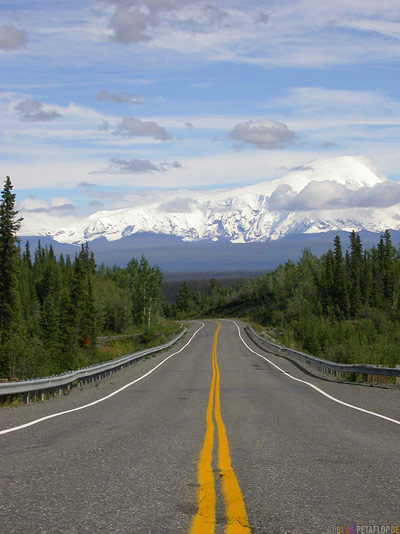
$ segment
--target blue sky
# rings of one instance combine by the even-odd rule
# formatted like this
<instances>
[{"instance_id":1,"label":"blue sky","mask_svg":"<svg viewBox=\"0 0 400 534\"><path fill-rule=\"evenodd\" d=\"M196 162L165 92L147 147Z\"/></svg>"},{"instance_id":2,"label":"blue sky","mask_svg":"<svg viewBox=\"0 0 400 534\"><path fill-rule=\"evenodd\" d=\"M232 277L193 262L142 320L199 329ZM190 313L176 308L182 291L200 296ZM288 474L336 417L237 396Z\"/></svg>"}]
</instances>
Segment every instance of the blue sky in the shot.
<instances>
[{"instance_id":1,"label":"blue sky","mask_svg":"<svg viewBox=\"0 0 400 534\"><path fill-rule=\"evenodd\" d=\"M3 176L11 175L21 211L60 218L68 222L99 209L126 206L153 189L211 188L252 183L281 176L288 169L316 158L349 155L365 155L378 174L400 182L400 74L400 8L397 0L339 0L332 2L304 0L289 1L115 0L25 1L3 0L0 7L0 97L1 141L0 163Z\"/></svg>"}]
</instances>

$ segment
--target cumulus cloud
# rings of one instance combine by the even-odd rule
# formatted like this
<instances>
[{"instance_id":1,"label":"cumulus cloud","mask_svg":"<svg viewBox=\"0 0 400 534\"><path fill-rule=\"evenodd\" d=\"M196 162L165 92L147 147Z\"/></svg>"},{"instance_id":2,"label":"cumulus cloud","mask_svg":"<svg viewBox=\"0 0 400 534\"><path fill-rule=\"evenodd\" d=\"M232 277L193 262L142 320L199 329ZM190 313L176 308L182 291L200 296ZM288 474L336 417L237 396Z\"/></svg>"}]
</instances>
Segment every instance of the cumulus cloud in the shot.
<instances>
[{"instance_id":1,"label":"cumulus cloud","mask_svg":"<svg viewBox=\"0 0 400 534\"><path fill-rule=\"evenodd\" d=\"M157 19L155 15L135 11L133 12L127 9L118 9L114 14L110 22L110 26L113 31L112 39L123 44L136 43L143 41L148 41L151 39L149 35L145 33L149 28L157 25Z\"/></svg>"},{"instance_id":2,"label":"cumulus cloud","mask_svg":"<svg viewBox=\"0 0 400 534\"><path fill-rule=\"evenodd\" d=\"M160 204L159 211L167 213L191 213L197 204L197 201L187 197L182 198L178 197L164 203Z\"/></svg>"},{"instance_id":3,"label":"cumulus cloud","mask_svg":"<svg viewBox=\"0 0 400 534\"><path fill-rule=\"evenodd\" d=\"M246 122L237 124L230 133L231 138L246 144L250 144L259 148L268 149L282 148L294 142L296 138L295 133L288 129L288 128L284 123L280 123L270 119L264 118L266 119L254 120L250 120Z\"/></svg>"},{"instance_id":4,"label":"cumulus cloud","mask_svg":"<svg viewBox=\"0 0 400 534\"><path fill-rule=\"evenodd\" d=\"M363 187L357 190L350 190L343 185L336 182L327 180L320 182L312 181L304 189L296 194L288 184L281 184L272 194L269 198L267 203L270 210L275 211L297 211L330 210L358 208L383 208L393 206L400 203L400 183L386 181L378 184L372 187Z\"/></svg>"},{"instance_id":5,"label":"cumulus cloud","mask_svg":"<svg viewBox=\"0 0 400 534\"><path fill-rule=\"evenodd\" d=\"M14 27L5 25L0 27L0 50L10 51L18 49L24 46L27 41L27 37L26 32L19 30Z\"/></svg>"},{"instance_id":6,"label":"cumulus cloud","mask_svg":"<svg viewBox=\"0 0 400 534\"><path fill-rule=\"evenodd\" d=\"M152 40L152 35L148 32L159 26L163 18L161 14L177 12L182 6L198 3L198 0L109 0L110 3L115 4L117 8L110 21L109 25L113 32L111 39L120 43L125 44L145 42ZM221 17L223 12L211 6L206 5L200 10L215 18ZM176 20L179 20L179 16L175 16Z\"/></svg>"},{"instance_id":7,"label":"cumulus cloud","mask_svg":"<svg viewBox=\"0 0 400 534\"><path fill-rule=\"evenodd\" d=\"M54 110L49 111L43 110L43 105L40 101L31 99L27 99L17 104L14 108L14 112L19 115L21 120L27 122L42 122L49 121L53 120L62 116L58 111Z\"/></svg>"},{"instance_id":8,"label":"cumulus cloud","mask_svg":"<svg viewBox=\"0 0 400 534\"><path fill-rule=\"evenodd\" d=\"M114 133L125 137L140 136L138 137L147 136L152 137L157 140L164 141L173 140L174 138L171 133L159 125L154 121L143 121L139 119L131 117L132 118L124 118L123 120Z\"/></svg>"},{"instance_id":9,"label":"cumulus cloud","mask_svg":"<svg viewBox=\"0 0 400 534\"><path fill-rule=\"evenodd\" d=\"M123 91L119 93L113 93L106 90L99 90L97 94L97 101L109 101L117 103L130 103L139 104L144 102L144 95L136 95L126 91Z\"/></svg>"},{"instance_id":10,"label":"cumulus cloud","mask_svg":"<svg viewBox=\"0 0 400 534\"><path fill-rule=\"evenodd\" d=\"M171 169L176 169L182 167L180 163L176 161L172 162L162 162L158 164L152 162L148 160L138 159L133 159L129 160L121 158L112 158L111 163L106 169L99 171L93 171L93 173L126 174L138 174L160 172L165 172Z\"/></svg>"}]
</instances>

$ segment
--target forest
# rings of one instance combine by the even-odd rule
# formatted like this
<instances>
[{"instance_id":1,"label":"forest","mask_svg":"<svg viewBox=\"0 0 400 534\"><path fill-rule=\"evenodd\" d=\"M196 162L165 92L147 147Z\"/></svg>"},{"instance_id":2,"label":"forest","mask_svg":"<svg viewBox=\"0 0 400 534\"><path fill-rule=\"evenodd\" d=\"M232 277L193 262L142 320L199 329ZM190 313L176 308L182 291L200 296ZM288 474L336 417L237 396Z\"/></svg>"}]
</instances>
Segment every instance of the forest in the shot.
<instances>
[{"instance_id":1,"label":"forest","mask_svg":"<svg viewBox=\"0 0 400 534\"><path fill-rule=\"evenodd\" d=\"M15 200L10 179L7 177L1 196L0 211L0 378L17 379L51 375L88 365L111 357L106 351L99 350L97 337L101 335L141 332L147 339L152 332L171 329L171 325L162 324L162 274L158 266L151 266L143 256L138 260L133 258L126 267L96 267L95 260L86 243L74 257L60 255L57 259L51 246L31 251L29 244L21 251L16 236L21 223L14 208Z\"/></svg>"},{"instance_id":2,"label":"forest","mask_svg":"<svg viewBox=\"0 0 400 534\"><path fill-rule=\"evenodd\" d=\"M201 316L237 316L261 325L269 336L289 347L303 350L311 354L342 363L363 363L392 366L400 363L400 252L392 243L390 232L386 230L376 246L364 251L359 235L353 231L349 236L349 245L344 252L339 236L335 237L332 249L320 257L314 255L306 248L297 263L289 261L274 270L235 286L222 285L212 279L202 291L191 289L189 282L183 282L173 305L169 305L166 310L169 316L179 318Z\"/></svg>"},{"instance_id":3,"label":"forest","mask_svg":"<svg viewBox=\"0 0 400 534\"><path fill-rule=\"evenodd\" d=\"M145 258L131 260L126 267L97 265L86 243L73 258L61 255L57 258L51 246L30 250L29 241L22 251L16 236L22 222L14 208L15 201L11 181L7 176L1 196L0 209L0 379L17 379L51 375L112 358L113 353L99 347L98 337L113 334L141 334L144 343L156 332L172 333L178 327L170 321L200 317L239 317L261 326L265 334L288 347L300 349L332 361L393 366L400 363L400 251L393 245L389 231L384 232L376 246L365 251L359 235L353 231L349 236L349 243L344 251L339 235L334 239L333 248L319 258L306 248L297 263L289 261L273 270L245 281L232 279L222 283L215 279L179 282L179 290L172 284L163 286L163 276L159 267L150 265ZM132 344L121 342L119 350L133 351Z\"/></svg>"}]
</instances>

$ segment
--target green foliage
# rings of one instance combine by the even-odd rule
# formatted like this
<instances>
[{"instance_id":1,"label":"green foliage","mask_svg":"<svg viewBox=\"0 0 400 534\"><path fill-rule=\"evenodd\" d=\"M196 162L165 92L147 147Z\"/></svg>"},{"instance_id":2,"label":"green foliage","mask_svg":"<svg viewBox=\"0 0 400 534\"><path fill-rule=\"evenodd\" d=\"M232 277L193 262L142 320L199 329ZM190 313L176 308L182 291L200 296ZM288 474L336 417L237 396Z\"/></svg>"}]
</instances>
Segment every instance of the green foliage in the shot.
<instances>
[{"instance_id":1,"label":"green foliage","mask_svg":"<svg viewBox=\"0 0 400 534\"><path fill-rule=\"evenodd\" d=\"M14 356L13 345L16 330L19 322L21 309L18 279L20 265L19 250L17 244L16 234L20 226L22 219L16 219L17 212L14 210L15 196L12 192L11 178L7 177L1 194L0 211L0 348L0 374L8 373L13 365L13 360Z\"/></svg>"},{"instance_id":2,"label":"green foliage","mask_svg":"<svg viewBox=\"0 0 400 534\"><path fill-rule=\"evenodd\" d=\"M161 291L162 275L161 271L158 266L150 266L146 258L142 255L139 263L136 259L132 259L127 266L128 283L133 303L133 315L135 323L140 325L149 327L160 318L162 307L162 295Z\"/></svg>"},{"instance_id":3,"label":"green foliage","mask_svg":"<svg viewBox=\"0 0 400 534\"><path fill-rule=\"evenodd\" d=\"M400 254L392 245L390 234L388 230L382 235L377 247L363 252L360 236L353 231L350 235L350 245L344 256L339 235L334 238L334 248L318 259L307 248L297 263L289 261L270 272L235 287L219 287L214 280L202 292L195 305L194 293L187 294L187 288L183 284L174 308L168 311L176 317L202 315L226 316L233 315L249 318L269 328L280 341L288 346L301 349L317 356L344 363L364 363L393 366L400 363Z\"/></svg>"},{"instance_id":4,"label":"green foliage","mask_svg":"<svg viewBox=\"0 0 400 534\"><path fill-rule=\"evenodd\" d=\"M155 327L160 323L162 307L161 283L162 275L158 266L150 266L143 256L140 261L132 260L126 269L115 267L107 270L103 265L97 270L94 258L86 243L73 258L61 256L57 259L51 246L43 248L40 243L32 256L28 242L23 253L19 249L16 234L20 226L21 219L16 219L11 181L7 178L1 195L0 218L0 376L10 378L27 378L54 374L97 362L102 357L97 346L97 337L101 334L116 334Z\"/></svg>"}]
</instances>

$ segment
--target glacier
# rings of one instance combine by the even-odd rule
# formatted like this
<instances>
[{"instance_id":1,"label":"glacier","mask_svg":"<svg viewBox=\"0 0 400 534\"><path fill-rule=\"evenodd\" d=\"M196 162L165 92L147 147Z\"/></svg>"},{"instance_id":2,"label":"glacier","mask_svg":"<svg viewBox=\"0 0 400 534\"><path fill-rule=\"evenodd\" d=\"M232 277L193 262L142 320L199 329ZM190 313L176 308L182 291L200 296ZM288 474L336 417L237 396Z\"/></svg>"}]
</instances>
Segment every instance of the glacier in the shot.
<instances>
[{"instance_id":1,"label":"glacier","mask_svg":"<svg viewBox=\"0 0 400 534\"><path fill-rule=\"evenodd\" d=\"M61 243L78 244L102 237L110 241L144 232L176 236L185 241L210 240L215 241L223 239L236 243L260 242L279 239L292 234L312 234L333 231L362 231L381 232L388 228L395 230L400 229L400 194L400 186L377 175L364 157L341 156L314 160L305 165L291 169L281 177L244 187L203 191L176 191L148 198L139 205L111 210L103 210L92 214L76 224L63 228L44 228L39 234L48 236ZM395 193L389 201L380 199L381 192L388 192L393 185ZM396 193L399 198L396 204Z\"/></svg>"}]
</instances>

